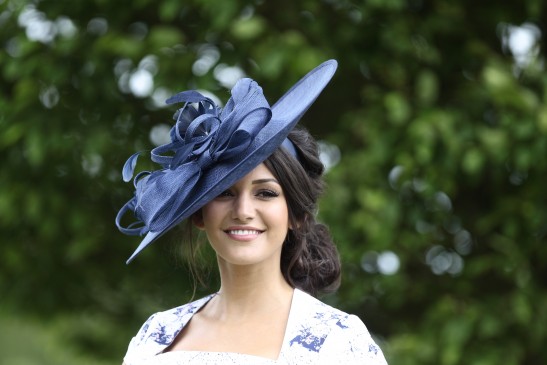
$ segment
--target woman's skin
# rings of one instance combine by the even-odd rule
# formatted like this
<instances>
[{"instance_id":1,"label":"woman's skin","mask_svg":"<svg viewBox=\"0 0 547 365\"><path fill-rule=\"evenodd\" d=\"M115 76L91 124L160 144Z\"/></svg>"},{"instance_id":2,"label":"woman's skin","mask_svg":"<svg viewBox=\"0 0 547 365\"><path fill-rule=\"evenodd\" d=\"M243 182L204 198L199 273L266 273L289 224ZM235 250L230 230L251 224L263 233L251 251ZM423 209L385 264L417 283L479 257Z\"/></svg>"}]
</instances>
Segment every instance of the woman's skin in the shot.
<instances>
[{"instance_id":1,"label":"woman's skin","mask_svg":"<svg viewBox=\"0 0 547 365\"><path fill-rule=\"evenodd\" d=\"M221 279L221 289L191 320L174 342L166 351L189 350L224 352L235 352L276 359L280 353L294 290L283 278L280 268L281 249L288 230L290 227L286 200L281 187L271 172L262 163L229 189L207 204L192 218L196 227L206 232L209 242L216 252Z\"/></svg>"}]
</instances>

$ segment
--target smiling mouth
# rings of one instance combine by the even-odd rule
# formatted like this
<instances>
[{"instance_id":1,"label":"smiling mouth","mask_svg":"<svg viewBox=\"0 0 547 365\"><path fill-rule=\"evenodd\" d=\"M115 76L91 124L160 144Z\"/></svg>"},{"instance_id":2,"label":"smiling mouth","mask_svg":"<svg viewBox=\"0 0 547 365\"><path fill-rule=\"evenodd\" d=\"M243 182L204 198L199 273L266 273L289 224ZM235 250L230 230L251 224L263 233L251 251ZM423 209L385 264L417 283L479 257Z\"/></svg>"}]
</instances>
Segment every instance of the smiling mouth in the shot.
<instances>
[{"instance_id":1,"label":"smiling mouth","mask_svg":"<svg viewBox=\"0 0 547 365\"><path fill-rule=\"evenodd\" d=\"M227 234L241 236L257 235L262 233L262 231L254 230L227 230L225 231Z\"/></svg>"}]
</instances>

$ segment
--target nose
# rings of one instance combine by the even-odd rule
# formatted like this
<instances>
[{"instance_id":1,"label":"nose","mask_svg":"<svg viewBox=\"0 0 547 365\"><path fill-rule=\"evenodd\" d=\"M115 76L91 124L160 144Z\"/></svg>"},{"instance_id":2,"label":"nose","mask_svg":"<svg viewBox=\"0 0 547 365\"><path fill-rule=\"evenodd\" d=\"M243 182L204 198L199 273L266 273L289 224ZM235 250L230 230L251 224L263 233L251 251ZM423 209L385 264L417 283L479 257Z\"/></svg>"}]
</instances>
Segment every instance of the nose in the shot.
<instances>
[{"instance_id":1,"label":"nose","mask_svg":"<svg viewBox=\"0 0 547 365\"><path fill-rule=\"evenodd\" d=\"M251 220L254 217L255 211L254 205L252 201L252 197L246 194L240 194L233 200L232 219L244 222Z\"/></svg>"}]
</instances>

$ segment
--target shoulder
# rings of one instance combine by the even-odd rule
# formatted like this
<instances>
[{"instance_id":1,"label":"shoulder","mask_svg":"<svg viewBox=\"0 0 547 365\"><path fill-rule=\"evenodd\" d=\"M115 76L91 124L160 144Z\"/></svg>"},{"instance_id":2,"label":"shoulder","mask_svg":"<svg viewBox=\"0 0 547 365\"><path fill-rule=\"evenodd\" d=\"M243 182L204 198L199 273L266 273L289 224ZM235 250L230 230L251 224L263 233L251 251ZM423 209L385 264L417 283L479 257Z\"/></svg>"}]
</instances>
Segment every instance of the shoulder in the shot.
<instances>
[{"instance_id":1,"label":"shoulder","mask_svg":"<svg viewBox=\"0 0 547 365\"><path fill-rule=\"evenodd\" d=\"M326 363L333 363L337 362L346 364L364 364L385 365L387 364L382 351L373 339L362 320L358 317L354 315L349 315L339 322L338 326L333 329L325 343L321 358Z\"/></svg>"},{"instance_id":2,"label":"shoulder","mask_svg":"<svg viewBox=\"0 0 547 365\"><path fill-rule=\"evenodd\" d=\"M305 319L305 323L306 323L317 331L328 333L334 328L338 328L346 330L351 330L356 325L351 318L357 319L363 327L364 325L357 316L351 315L329 305L306 293L297 289L295 293L292 310L297 318ZM304 323L300 323L300 325L304 325Z\"/></svg>"},{"instance_id":3,"label":"shoulder","mask_svg":"<svg viewBox=\"0 0 547 365\"><path fill-rule=\"evenodd\" d=\"M300 350L305 349L310 354L316 353L322 363L337 363L352 364L356 363L375 364L385 364L385 360L381 350L372 338L365 325L359 317L347 313L328 305L313 297L301 291L295 290L294 315L296 319L291 326L292 333L289 340L291 350Z\"/></svg>"},{"instance_id":4,"label":"shoulder","mask_svg":"<svg viewBox=\"0 0 547 365\"><path fill-rule=\"evenodd\" d=\"M156 313L150 316L130 342L126 356L126 360L134 356L153 356L163 351L166 347L170 345L179 333L190 320L194 314L210 300L213 295L208 296L187 304L164 311Z\"/></svg>"},{"instance_id":5,"label":"shoulder","mask_svg":"<svg viewBox=\"0 0 547 365\"><path fill-rule=\"evenodd\" d=\"M139 342L147 342L152 341L161 344L170 344L173 336L176 336L180 330L191 318L211 297L206 297L196 301L177 307L153 314L148 319L142 326L136 336Z\"/></svg>"}]
</instances>

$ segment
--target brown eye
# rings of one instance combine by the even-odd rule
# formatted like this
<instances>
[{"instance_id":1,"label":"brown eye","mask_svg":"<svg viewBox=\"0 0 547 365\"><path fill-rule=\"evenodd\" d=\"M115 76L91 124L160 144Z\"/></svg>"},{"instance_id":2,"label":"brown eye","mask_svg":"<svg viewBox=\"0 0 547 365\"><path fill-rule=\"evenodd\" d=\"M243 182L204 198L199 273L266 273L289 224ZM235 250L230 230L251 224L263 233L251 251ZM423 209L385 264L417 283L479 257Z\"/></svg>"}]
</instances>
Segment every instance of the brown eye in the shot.
<instances>
[{"instance_id":1,"label":"brown eye","mask_svg":"<svg viewBox=\"0 0 547 365\"><path fill-rule=\"evenodd\" d=\"M257 196L263 198L268 199L278 197L280 194L277 192L272 190L266 189L262 190L260 190L257 194Z\"/></svg>"},{"instance_id":2,"label":"brown eye","mask_svg":"<svg viewBox=\"0 0 547 365\"><path fill-rule=\"evenodd\" d=\"M223 192L216 197L218 198L224 198L233 196L233 194L228 190L227 190Z\"/></svg>"}]
</instances>

